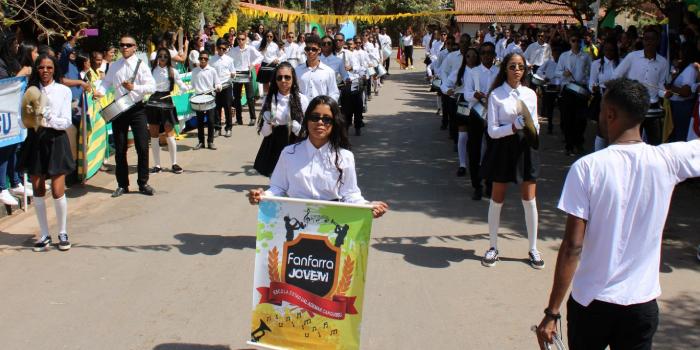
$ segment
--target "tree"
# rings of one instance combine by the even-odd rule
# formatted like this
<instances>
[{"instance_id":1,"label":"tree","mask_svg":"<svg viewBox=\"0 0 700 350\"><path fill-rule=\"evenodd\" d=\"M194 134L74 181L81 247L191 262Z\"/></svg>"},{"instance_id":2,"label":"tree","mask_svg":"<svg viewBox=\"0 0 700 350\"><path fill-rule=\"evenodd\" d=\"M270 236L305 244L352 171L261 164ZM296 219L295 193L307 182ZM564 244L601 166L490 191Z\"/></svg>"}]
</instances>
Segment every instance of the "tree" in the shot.
<instances>
[{"instance_id":1,"label":"tree","mask_svg":"<svg viewBox=\"0 0 700 350\"><path fill-rule=\"evenodd\" d=\"M595 14L591 7L597 0L520 0L524 3L536 3L536 2L562 6L569 8L574 16L581 25L588 21L592 20ZM642 4L649 2L645 0L601 0L600 8L605 10L605 14L600 19L605 18L608 14L626 11L637 11L641 8ZM678 0L650 0L655 5L667 16L670 8L669 3L678 2Z\"/></svg>"},{"instance_id":2,"label":"tree","mask_svg":"<svg viewBox=\"0 0 700 350\"><path fill-rule=\"evenodd\" d=\"M3 21L6 24L16 24L23 25L29 23L41 33L48 34L68 31L72 25L86 21L89 17L85 10L85 1L73 0L2 0L0 3L4 16Z\"/></svg>"}]
</instances>

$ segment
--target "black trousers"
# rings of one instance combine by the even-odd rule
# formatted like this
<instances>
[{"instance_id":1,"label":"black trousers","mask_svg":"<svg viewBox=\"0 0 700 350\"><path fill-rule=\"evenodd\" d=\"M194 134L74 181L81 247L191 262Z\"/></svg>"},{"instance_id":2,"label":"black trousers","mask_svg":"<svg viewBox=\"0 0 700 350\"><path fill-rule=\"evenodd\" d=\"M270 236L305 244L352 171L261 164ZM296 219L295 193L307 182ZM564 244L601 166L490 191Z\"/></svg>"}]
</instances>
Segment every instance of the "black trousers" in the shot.
<instances>
[{"instance_id":1,"label":"black trousers","mask_svg":"<svg viewBox=\"0 0 700 350\"><path fill-rule=\"evenodd\" d=\"M404 55L406 59L406 65L410 67L411 66L413 65L413 46L404 46Z\"/></svg>"},{"instance_id":2,"label":"black trousers","mask_svg":"<svg viewBox=\"0 0 700 350\"><path fill-rule=\"evenodd\" d=\"M128 164L127 160L128 140L128 134L129 128L131 128L138 159L137 166L138 174L137 183L140 187L146 185L149 179L149 133L147 123L147 117L143 103L141 102L131 109L124 113L112 122L112 127L115 146L116 176L119 187L128 188L129 184Z\"/></svg>"},{"instance_id":3,"label":"black trousers","mask_svg":"<svg viewBox=\"0 0 700 350\"><path fill-rule=\"evenodd\" d=\"M216 116L214 119L214 125L215 129L220 130L221 128L221 122L220 113L222 107L224 109L225 119L225 130L232 130L232 111L231 111L233 95L232 94L232 87L230 86L216 93Z\"/></svg>"},{"instance_id":4,"label":"black trousers","mask_svg":"<svg viewBox=\"0 0 700 350\"><path fill-rule=\"evenodd\" d=\"M647 143L651 145L658 145L662 143L663 139L663 122L664 118L645 118L641 125L640 132L643 131L646 133Z\"/></svg>"},{"instance_id":5,"label":"black trousers","mask_svg":"<svg viewBox=\"0 0 700 350\"><path fill-rule=\"evenodd\" d=\"M568 344L571 350L603 350L609 345L611 350L622 349L626 350L630 349L641 350L652 349L652 340L658 326L659 318L658 306L656 300L644 303L625 306L595 300L586 307L577 302L570 296L567 305Z\"/></svg>"},{"instance_id":6,"label":"black trousers","mask_svg":"<svg viewBox=\"0 0 700 350\"><path fill-rule=\"evenodd\" d=\"M457 117L457 100L448 96L443 96L447 99L446 103L448 120L448 129L450 138L456 143L458 138L458 127L456 119Z\"/></svg>"},{"instance_id":7,"label":"black trousers","mask_svg":"<svg viewBox=\"0 0 700 350\"><path fill-rule=\"evenodd\" d=\"M346 126L348 128L353 125L357 129L362 128L363 116L363 105L362 90L350 92L343 92L341 96L342 100L343 114L345 116Z\"/></svg>"},{"instance_id":8,"label":"black trousers","mask_svg":"<svg viewBox=\"0 0 700 350\"><path fill-rule=\"evenodd\" d=\"M207 143L213 143L214 139L214 117L219 116L214 109L206 111L196 111L197 125L198 137L199 143L204 144L204 117L206 113L207 119L206 123L208 131L207 138Z\"/></svg>"},{"instance_id":9,"label":"black trousers","mask_svg":"<svg viewBox=\"0 0 700 350\"><path fill-rule=\"evenodd\" d=\"M482 144L486 130L485 127L484 120L472 114L467 119L468 124L467 129L468 138L467 141L467 149L469 165L469 169L472 186L475 189L483 189L480 172L482 157Z\"/></svg>"},{"instance_id":10,"label":"black trousers","mask_svg":"<svg viewBox=\"0 0 700 350\"><path fill-rule=\"evenodd\" d=\"M548 130L551 131L553 130L553 120L554 108L555 108L558 96L558 92L549 92L543 91L543 116L547 117L548 123Z\"/></svg>"},{"instance_id":11,"label":"black trousers","mask_svg":"<svg viewBox=\"0 0 700 350\"><path fill-rule=\"evenodd\" d=\"M388 59L385 59L384 63L384 67L386 68L388 74L390 65L391 58L386 58Z\"/></svg>"},{"instance_id":12,"label":"black trousers","mask_svg":"<svg viewBox=\"0 0 700 350\"><path fill-rule=\"evenodd\" d=\"M243 86L245 86L246 93L247 103L249 110L250 116L250 120L256 120L255 111L255 104L253 92L254 92L252 82L244 83L233 83L233 93L234 99L233 103L236 111L236 120L238 124L242 124L242 114L241 95Z\"/></svg>"},{"instance_id":13,"label":"black trousers","mask_svg":"<svg viewBox=\"0 0 700 350\"><path fill-rule=\"evenodd\" d=\"M449 119L448 104L448 96L445 95L440 92L438 92L438 96L440 97L441 103L442 117L441 126L446 127L448 126Z\"/></svg>"},{"instance_id":14,"label":"black trousers","mask_svg":"<svg viewBox=\"0 0 700 350\"><path fill-rule=\"evenodd\" d=\"M563 125L564 137L565 135L566 150L572 151L577 146L582 147L584 142L584 135L587 124L588 112L588 108L584 100L575 96L567 91L563 91L560 101L560 106L561 122Z\"/></svg>"}]
</instances>

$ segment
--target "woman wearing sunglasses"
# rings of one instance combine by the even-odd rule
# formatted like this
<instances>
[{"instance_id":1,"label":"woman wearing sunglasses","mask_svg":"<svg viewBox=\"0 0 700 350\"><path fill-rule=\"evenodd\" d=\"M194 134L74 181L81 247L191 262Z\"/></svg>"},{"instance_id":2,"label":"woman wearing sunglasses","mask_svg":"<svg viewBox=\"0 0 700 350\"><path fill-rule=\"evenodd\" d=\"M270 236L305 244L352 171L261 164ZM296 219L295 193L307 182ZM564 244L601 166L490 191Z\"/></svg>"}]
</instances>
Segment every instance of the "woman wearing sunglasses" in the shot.
<instances>
[{"instance_id":1,"label":"woman wearing sunglasses","mask_svg":"<svg viewBox=\"0 0 700 350\"><path fill-rule=\"evenodd\" d=\"M279 46L276 35L273 31L268 30L264 35L264 37L260 45L259 51L263 56L262 66L258 78L258 82L263 84L263 91L266 96L274 73L274 69L278 64L286 59L284 52Z\"/></svg>"},{"instance_id":2,"label":"woman wearing sunglasses","mask_svg":"<svg viewBox=\"0 0 700 350\"><path fill-rule=\"evenodd\" d=\"M501 208L505 199L507 184L512 182L520 185L522 202L529 242L529 262L534 269L543 269L545 265L536 247L538 216L536 204L536 181L539 171L539 154L534 148L530 137L525 137L539 132L539 125L536 118L530 116L537 116L537 97L534 91L526 86L527 69L525 57L519 53L511 53L506 55L490 90L488 99L487 126L488 135L493 139L487 146L481 171L487 181L492 181L492 193L488 215L490 246L482 260L482 266L493 267L498 260L497 242ZM523 111L522 104L528 111Z\"/></svg>"},{"instance_id":3,"label":"woman wearing sunglasses","mask_svg":"<svg viewBox=\"0 0 700 350\"><path fill-rule=\"evenodd\" d=\"M248 191L250 204L258 204L263 196L285 196L297 198L347 202L348 203L368 203L363 197L358 187L353 154L349 151L350 145L338 104L332 97L320 95L311 100L302 124L298 143L285 147L271 177L269 190L265 191L261 188ZM381 202L372 202L374 218L381 217L388 209L387 203Z\"/></svg>"},{"instance_id":4,"label":"woman wearing sunglasses","mask_svg":"<svg viewBox=\"0 0 700 350\"><path fill-rule=\"evenodd\" d=\"M283 148L294 143L301 129L301 125L309 100L299 92L299 87L294 69L289 62L282 62L275 71L275 82L270 86L270 90L262 106L262 116L258 124L258 132L264 136L263 140L255 160L254 167L259 173L267 177L271 175L276 165Z\"/></svg>"},{"instance_id":5,"label":"woman wearing sunglasses","mask_svg":"<svg viewBox=\"0 0 700 350\"><path fill-rule=\"evenodd\" d=\"M178 174L182 173L183 169L177 164L175 135L173 129L174 125L178 124L177 114L172 99L169 95L171 95L176 84L182 91L186 91L190 88L183 83L179 75L173 67L169 50L165 48L159 48L156 53L156 63L152 70L152 74L156 84L156 92L149 99L146 108L154 167L151 169L151 173L160 173L162 170L160 162L160 151L159 136L161 125L165 131L171 163L172 172Z\"/></svg>"}]
</instances>

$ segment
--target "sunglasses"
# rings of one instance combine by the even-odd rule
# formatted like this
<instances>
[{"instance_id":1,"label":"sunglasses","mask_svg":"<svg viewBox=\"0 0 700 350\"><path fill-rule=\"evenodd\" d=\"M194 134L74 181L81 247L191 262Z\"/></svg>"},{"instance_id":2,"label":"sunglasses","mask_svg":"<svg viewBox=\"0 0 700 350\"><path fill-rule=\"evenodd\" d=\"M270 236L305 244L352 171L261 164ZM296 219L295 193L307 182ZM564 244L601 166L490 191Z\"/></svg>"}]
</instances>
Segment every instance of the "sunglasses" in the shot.
<instances>
[{"instance_id":1,"label":"sunglasses","mask_svg":"<svg viewBox=\"0 0 700 350\"><path fill-rule=\"evenodd\" d=\"M268 35L267 38L275 38L271 35Z\"/></svg>"},{"instance_id":2,"label":"sunglasses","mask_svg":"<svg viewBox=\"0 0 700 350\"><path fill-rule=\"evenodd\" d=\"M494 55L494 51L490 51L490 50L488 51L480 51L480 55L485 55L483 56L490 55Z\"/></svg>"},{"instance_id":3,"label":"sunglasses","mask_svg":"<svg viewBox=\"0 0 700 350\"><path fill-rule=\"evenodd\" d=\"M119 43L119 46L122 48L130 48L136 46L136 44L130 43Z\"/></svg>"},{"instance_id":4,"label":"sunglasses","mask_svg":"<svg viewBox=\"0 0 700 350\"><path fill-rule=\"evenodd\" d=\"M160 59L167 59L169 58L165 55L158 55L157 58Z\"/></svg>"},{"instance_id":5,"label":"sunglasses","mask_svg":"<svg viewBox=\"0 0 700 350\"><path fill-rule=\"evenodd\" d=\"M224 51L228 49L229 48L225 46L221 46L217 48L220 50L223 50Z\"/></svg>"},{"instance_id":6,"label":"sunglasses","mask_svg":"<svg viewBox=\"0 0 700 350\"><path fill-rule=\"evenodd\" d=\"M276 78L277 81L290 81L292 80L292 76L290 75L277 75Z\"/></svg>"},{"instance_id":7,"label":"sunglasses","mask_svg":"<svg viewBox=\"0 0 700 350\"><path fill-rule=\"evenodd\" d=\"M308 121L318 123L319 121L323 123L325 125L331 125L333 122L334 118L330 116L323 116L319 114L315 113L310 115L307 118Z\"/></svg>"},{"instance_id":8,"label":"sunglasses","mask_svg":"<svg viewBox=\"0 0 700 350\"><path fill-rule=\"evenodd\" d=\"M238 38L236 39L240 42L242 42L246 41L246 38Z\"/></svg>"},{"instance_id":9,"label":"sunglasses","mask_svg":"<svg viewBox=\"0 0 700 350\"><path fill-rule=\"evenodd\" d=\"M199 60L201 61L204 60L202 61L207 61L210 59L207 57L199 57Z\"/></svg>"},{"instance_id":10,"label":"sunglasses","mask_svg":"<svg viewBox=\"0 0 700 350\"><path fill-rule=\"evenodd\" d=\"M329 46L333 45L333 42L329 41L325 41L321 44L324 46Z\"/></svg>"},{"instance_id":11,"label":"sunglasses","mask_svg":"<svg viewBox=\"0 0 700 350\"><path fill-rule=\"evenodd\" d=\"M307 52L318 52L319 50L319 48L314 47L310 47L308 46L303 49Z\"/></svg>"},{"instance_id":12,"label":"sunglasses","mask_svg":"<svg viewBox=\"0 0 700 350\"><path fill-rule=\"evenodd\" d=\"M508 69L512 71L523 71L525 70L525 66L521 64L512 64L508 66Z\"/></svg>"}]
</instances>

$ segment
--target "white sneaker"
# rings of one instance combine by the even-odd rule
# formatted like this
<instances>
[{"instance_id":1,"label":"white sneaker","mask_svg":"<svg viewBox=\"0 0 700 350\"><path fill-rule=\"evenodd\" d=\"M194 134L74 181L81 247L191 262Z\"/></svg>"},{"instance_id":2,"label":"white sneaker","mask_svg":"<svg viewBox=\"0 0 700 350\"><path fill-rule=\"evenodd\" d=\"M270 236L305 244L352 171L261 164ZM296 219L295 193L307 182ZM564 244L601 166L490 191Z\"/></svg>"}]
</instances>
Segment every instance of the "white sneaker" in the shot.
<instances>
[{"instance_id":1,"label":"white sneaker","mask_svg":"<svg viewBox=\"0 0 700 350\"><path fill-rule=\"evenodd\" d=\"M0 192L0 202L3 204L7 205L16 206L19 204L15 197L12 196L8 190L4 190Z\"/></svg>"},{"instance_id":2,"label":"white sneaker","mask_svg":"<svg viewBox=\"0 0 700 350\"><path fill-rule=\"evenodd\" d=\"M28 197L29 197L33 196L33 192L30 188L26 187L24 187L21 182L18 186L10 189L10 193L17 196L22 196L26 193Z\"/></svg>"}]
</instances>

